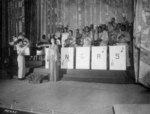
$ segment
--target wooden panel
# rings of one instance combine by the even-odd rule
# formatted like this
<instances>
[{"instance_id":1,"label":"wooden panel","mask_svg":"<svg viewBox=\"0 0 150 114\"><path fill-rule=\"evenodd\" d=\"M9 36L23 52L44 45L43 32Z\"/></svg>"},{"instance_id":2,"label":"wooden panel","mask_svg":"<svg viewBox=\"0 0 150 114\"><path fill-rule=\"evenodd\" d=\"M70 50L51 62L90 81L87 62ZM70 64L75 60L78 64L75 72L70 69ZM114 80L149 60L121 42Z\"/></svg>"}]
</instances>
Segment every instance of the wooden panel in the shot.
<instances>
[{"instance_id":1,"label":"wooden panel","mask_svg":"<svg viewBox=\"0 0 150 114\"><path fill-rule=\"evenodd\" d=\"M10 41L13 35L14 36L18 36L19 32L23 32L23 33L25 32L24 25L25 27L24 21L25 23L25 11L24 13L25 9L24 4L24 0L9 0L8 3L8 37Z\"/></svg>"}]
</instances>

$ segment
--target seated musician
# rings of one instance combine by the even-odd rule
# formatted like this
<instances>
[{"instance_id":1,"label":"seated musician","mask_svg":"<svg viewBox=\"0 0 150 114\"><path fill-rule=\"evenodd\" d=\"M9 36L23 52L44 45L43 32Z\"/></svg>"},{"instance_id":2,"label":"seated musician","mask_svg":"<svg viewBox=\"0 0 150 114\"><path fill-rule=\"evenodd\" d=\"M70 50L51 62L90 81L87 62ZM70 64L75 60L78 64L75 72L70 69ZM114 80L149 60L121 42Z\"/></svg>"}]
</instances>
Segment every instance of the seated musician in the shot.
<instances>
[{"instance_id":1,"label":"seated musician","mask_svg":"<svg viewBox=\"0 0 150 114\"><path fill-rule=\"evenodd\" d=\"M92 40L92 38L90 36L90 30L88 26L86 26L85 29L85 31L83 35L83 46L91 46Z\"/></svg>"},{"instance_id":2,"label":"seated musician","mask_svg":"<svg viewBox=\"0 0 150 114\"><path fill-rule=\"evenodd\" d=\"M90 28L90 34L91 42L93 42L94 38L95 33L94 35L95 31L94 26L95 25L91 24L89 30Z\"/></svg>"},{"instance_id":3,"label":"seated musician","mask_svg":"<svg viewBox=\"0 0 150 114\"><path fill-rule=\"evenodd\" d=\"M126 31L126 26L124 25L122 25L120 29L120 33L118 34L117 39L118 45L126 45L126 52L127 64L126 62L128 68L130 66L130 62L129 51L129 44L131 40L129 32Z\"/></svg>"},{"instance_id":4,"label":"seated musician","mask_svg":"<svg viewBox=\"0 0 150 114\"><path fill-rule=\"evenodd\" d=\"M129 30L130 24L126 17L127 16L123 16L123 20L122 25L123 23L126 27L127 31Z\"/></svg>"},{"instance_id":5,"label":"seated musician","mask_svg":"<svg viewBox=\"0 0 150 114\"><path fill-rule=\"evenodd\" d=\"M99 26L96 26L94 34L94 37L92 45L97 46L99 46Z\"/></svg>"},{"instance_id":6,"label":"seated musician","mask_svg":"<svg viewBox=\"0 0 150 114\"><path fill-rule=\"evenodd\" d=\"M117 25L115 19L116 18L112 18L110 22L108 24L108 31L109 41L109 45L114 45L116 42L116 38L117 34L116 29Z\"/></svg>"},{"instance_id":7,"label":"seated musician","mask_svg":"<svg viewBox=\"0 0 150 114\"><path fill-rule=\"evenodd\" d=\"M99 47L101 44L103 33L103 28L101 24L98 28L98 41Z\"/></svg>"},{"instance_id":8,"label":"seated musician","mask_svg":"<svg viewBox=\"0 0 150 114\"><path fill-rule=\"evenodd\" d=\"M117 37L118 44L119 43L129 43L130 41L130 36L129 32L126 31L126 29L125 25L122 25L120 29L120 31Z\"/></svg>"},{"instance_id":9,"label":"seated musician","mask_svg":"<svg viewBox=\"0 0 150 114\"><path fill-rule=\"evenodd\" d=\"M76 45L78 46L82 46L82 29L77 29L76 32Z\"/></svg>"},{"instance_id":10,"label":"seated musician","mask_svg":"<svg viewBox=\"0 0 150 114\"><path fill-rule=\"evenodd\" d=\"M113 31L116 27L117 26L116 19L114 17L110 19L112 20L109 22L108 23L108 31Z\"/></svg>"},{"instance_id":11,"label":"seated musician","mask_svg":"<svg viewBox=\"0 0 150 114\"><path fill-rule=\"evenodd\" d=\"M71 30L69 30L69 35L67 39L65 41L65 45L64 43L65 47L74 47L75 45L75 38L73 36L73 31Z\"/></svg>"},{"instance_id":12,"label":"seated musician","mask_svg":"<svg viewBox=\"0 0 150 114\"><path fill-rule=\"evenodd\" d=\"M69 36L68 29L66 26L64 29L63 27L63 31L61 41L62 47L66 46L65 45L65 41L68 37Z\"/></svg>"},{"instance_id":13,"label":"seated musician","mask_svg":"<svg viewBox=\"0 0 150 114\"><path fill-rule=\"evenodd\" d=\"M99 45L103 46L107 46L108 44L108 35L107 26L106 25L102 25L102 31L101 40L101 44Z\"/></svg>"}]
</instances>

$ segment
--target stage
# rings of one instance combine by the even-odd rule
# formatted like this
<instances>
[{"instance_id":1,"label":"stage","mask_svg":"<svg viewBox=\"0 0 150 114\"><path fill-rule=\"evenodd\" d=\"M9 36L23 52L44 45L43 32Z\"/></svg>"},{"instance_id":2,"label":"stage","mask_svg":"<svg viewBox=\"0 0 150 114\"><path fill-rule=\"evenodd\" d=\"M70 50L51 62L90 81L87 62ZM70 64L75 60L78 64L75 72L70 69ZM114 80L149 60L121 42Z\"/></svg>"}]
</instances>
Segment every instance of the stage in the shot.
<instances>
[{"instance_id":1,"label":"stage","mask_svg":"<svg viewBox=\"0 0 150 114\"><path fill-rule=\"evenodd\" d=\"M50 114L105 114L113 114L113 106L117 104L149 104L150 102L150 93L145 90L146 89L140 86L141 85L129 84L113 84L85 82L69 81L59 81L55 83L53 82L45 82L41 84L31 84L26 80L20 81L16 79L13 79L9 80L0 80L0 106L17 109L35 112Z\"/></svg>"}]
</instances>

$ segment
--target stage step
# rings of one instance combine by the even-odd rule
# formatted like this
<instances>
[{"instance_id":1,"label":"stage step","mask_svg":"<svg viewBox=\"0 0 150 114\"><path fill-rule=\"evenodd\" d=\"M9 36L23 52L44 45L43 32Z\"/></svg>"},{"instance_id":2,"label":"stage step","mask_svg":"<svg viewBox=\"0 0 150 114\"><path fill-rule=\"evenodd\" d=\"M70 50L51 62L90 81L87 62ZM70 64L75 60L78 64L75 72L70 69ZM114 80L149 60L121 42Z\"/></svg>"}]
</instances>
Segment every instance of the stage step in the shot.
<instances>
[{"instance_id":1,"label":"stage step","mask_svg":"<svg viewBox=\"0 0 150 114\"><path fill-rule=\"evenodd\" d=\"M82 74L90 75L88 74L92 75L90 74L95 75L99 75L103 74L104 75L108 75L112 73L112 74L117 75L122 74L126 75L126 71L121 71L113 70L115 71L111 70L92 70L78 69L65 69L67 70L63 69L61 70L67 74L77 74L75 75Z\"/></svg>"},{"instance_id":2,"label":"stage step","mask_svg":"<svg viewBox=\"0 0 150 114\"><path fill-rule=\"evenodd\" d=\"M127 84L134 83L134 81L133 80L126 77L117 77L119 76L113 77L115 76L109 77L111 76L107 77L101 76L97 77L95 76L91 77L93 76L78 75L64 75L64 78L63 76L62 80L69 81L75 81L88 82L92 82L107 83L114 83L123 84Z\"/></svg>"},{"instance_id":3,"label":"stage step","mask_svg":"<svg viewBox=\"0 0 150 114\"><path fill-rule=\"evenodd\" d=\"M109 83L134 83L134 80L127 75L126 71L118 71L102 70L92 70L76 69L60 69L60 73L58 74L60 74L59 79L61 79L67 81L77 81L88 82L92 82ZM33 69L33 72L43 74L49 74L49 69L45 69L44 65L43 67L38 67Z\"/></svg>"},{"instance_id":4,"label":"stage step","mask_svg":"<svg viewBox=\"0 0 150 114\"><path fill-rule=\"evenodd\" d=\"M45 67L43 65L42 67L36 68L34 68L33 72L42 74L46 74L49 73L49 69L45 69Z\"/></svg>"},{"instance_id":5,"label":"stage step","mask_svg":"<svg viewBox=\"0 0 150 114\"><path fill-rule=\"evenodd\" d=\"M62 78L63 76L62 80L67 80L78 81L93 82L111 83L134 83L134 80L127 75L126 71L117 71L101 70L84 70L70 69L72 70L66 69L68 70L61 70Z\"/></svg>"}]
</instances>

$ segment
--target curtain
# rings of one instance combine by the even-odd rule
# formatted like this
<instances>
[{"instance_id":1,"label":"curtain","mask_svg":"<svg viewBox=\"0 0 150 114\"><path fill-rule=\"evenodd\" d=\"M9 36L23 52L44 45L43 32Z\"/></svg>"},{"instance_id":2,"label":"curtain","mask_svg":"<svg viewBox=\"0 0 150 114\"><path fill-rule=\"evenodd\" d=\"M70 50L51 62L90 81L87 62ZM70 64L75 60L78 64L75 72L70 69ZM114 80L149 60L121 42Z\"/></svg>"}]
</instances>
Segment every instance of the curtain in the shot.
<instances>
[{"instance_id":1,"label":"curtain","mask_svg":"<svg viewBox=\"0 0 150 114\"><path fill-rule=\"evenodd\" d=\"M8 6L8 10L7 8L8 12L8 17L7 15L8 19L8 41L12 40L12 36L18 36L18 35L20 32L25 33L25 11L24 13L25 9L24 4L25 1L23 0L7 0Z\"/></svg>"},{"instance_id":2,"label":"curtain","mask_svg":"<svg viewBox=\"0 0 150 114\"><path fill-rule=\"evenodd\" d=\"M25 28L26 36L32 43L36 43L39 39L39 35L40 37L39 32L40 25L39 18L40 13L39 8L40 0L25 0Z\"/></svg>"},{"instance_id":3,"label":"curtain","mask_svg":"<svg viewBox=\"0 0 150 114\"><path fill-rule=\"evenodd\" d=\"M63 26L67 26L74 31L78 28L82 28L85 26L90 26L88 25L93 24L96 26L102 24L107 24L113 16L114 17L115 17L117 22L121 22L123 16L126 16L129 21L129 22L133 22L133 0L41 0L41 35L44 34L48 35L54 33L57 29L58 27Z\"/></svg>"},{"instance_id":4,"label":"curtain","mask_svg":"<svg viewBox=\"0 0 150 114\"><path fill-rule=\"evenodd\" d=\"M8 5L7 2L9 1L6 0L5 1L1 1L0 3L2 4L0 4L1 8L1 12L0 12L2 16L1 20L0 18L1 23L1 27L0 38L0 49L1 53L0 58L0 62L2 62L3 64L3 62L6 58L8 55L8 47L7 43L8 39L7 36L8 38L8 33L7 28L8 30L7 25L8 25L7 21L8 19L7 18L8 14L8 10L7 9Z\"/></svg>"},{"instance_id":5,"label":"curtain","mask_svg":"<svg viewBox=\"0 0 150 114\"><path fill-rule=\"evenodd\" d=\"M135 39L134 46L134 57L135 71L136 81L139 83L141 83L148 87L150 87L150 6L150 1L148 0L138 0L134 3L136 4L135 11L134 29L134 35Z\"/></svg>"}]
</instances>

